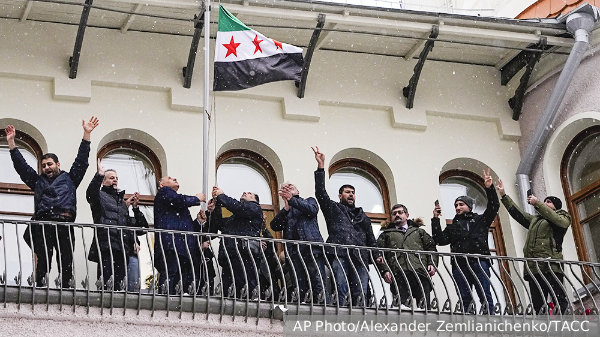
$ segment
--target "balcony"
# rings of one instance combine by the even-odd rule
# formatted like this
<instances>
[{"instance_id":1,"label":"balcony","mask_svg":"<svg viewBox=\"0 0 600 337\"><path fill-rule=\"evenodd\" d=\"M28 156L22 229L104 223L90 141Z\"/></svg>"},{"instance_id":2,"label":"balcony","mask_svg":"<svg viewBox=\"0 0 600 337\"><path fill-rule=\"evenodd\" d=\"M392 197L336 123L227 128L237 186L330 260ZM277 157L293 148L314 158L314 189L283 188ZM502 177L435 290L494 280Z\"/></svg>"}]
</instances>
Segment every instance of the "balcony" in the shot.
<instances>
[{"instance_id":1,"label":"balcony","mask_svg":"<svg viewBox=\"0 0 600 337\"><path fill-rule=\"evenodd\" d=\"M520 316L525 317L572 315L598 317L600 264L569 261L384 249L214 234L147 229L138 233L141 247L137 269L126 269L122 280L115 280L114 273L130 259L114 249L108 256L108 269L101 267L87 259L93 238L103 231L113 230L121 236L131 228L103 225L0 220L0 302L16 306L17 311L35 315L57 306L59 312L99 312L101 316L116 316L144 312L181 318L184 313L194 319L200 317L251 321L265 319L278 322L288 315L435 315L439 316L470 315ZM64 268L58 268L56 261L48 261L51 267L44 275L36 275L35 267L41 256L33 253L26 241L33 242L31 231L25 231L28 225L39 226L47 242L51 242L52 233L72 226L73 250L73 278L63 281ZM154 245L180 239L184 242L187 254L178 253L175 278L161 277L159 271L169 269L166 259L155 260ZM532 287L550 289L547 299L538 311L533 307ZM461 294L459 277L473 280L473 287ZM233 276L231 286L223 289L223 271L226 267ZM481 301L477 293L483 293L485 284L490 284L491 303L485 299ZM561 309L555 299L562 293L568 296L568 306ZM200 247L205 240L211 243L205 250L193 252L193 243ZM387 281L380 271L386 268L396 275ZM477 271L487 263L491 264L489 275ZM423 273L427 264L435 265L435 273ZM468 261L463 268L452 268L457 261ZM349 284L351 289L343 296L344 291L339 285ZM181 281L187 271L191 277L191 281ZM186 262L186 255L196 254L194 259ZM469 304L464 300L465 294L474 299ZM257 285L252 290L246 285L253 282ZM224 239L227 250L218 246ZM356 277L366 270L366 278ZM113 275L104 278L106 269ZM127 251L122 240L121 251ZM188 271L180 266L192 266ZM426 295L430 286L429 301ZM564 282L557 281L564 275ZM344 268L335 267L346 263ZM211 268L216 272L213 279ZM526 275L540 275L533 278Z\"/></svg>"}]
</instances>

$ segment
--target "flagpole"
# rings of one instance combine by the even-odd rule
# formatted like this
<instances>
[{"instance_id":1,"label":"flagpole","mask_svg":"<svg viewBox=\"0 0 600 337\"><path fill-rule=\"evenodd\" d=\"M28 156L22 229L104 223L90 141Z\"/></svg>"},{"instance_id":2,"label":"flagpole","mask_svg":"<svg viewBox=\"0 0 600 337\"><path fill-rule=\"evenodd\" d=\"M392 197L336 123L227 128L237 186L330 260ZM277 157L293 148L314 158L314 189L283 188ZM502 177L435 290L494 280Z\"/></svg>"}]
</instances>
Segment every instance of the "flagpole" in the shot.
<instances>
[{"instance_id":1,"label":"flagpole","mask_svg":"<svg viewBox=\"0 0 600 337\"><path fill-rule=\"evenodd\" d=\"M210 72L210 64L209 60L210 56L210 50L209 46L210 40L210 0L204 0L205 11L204 12L204 43L205 41L204 56L205 63L204 72L204 81L203 124L203 170L202 189L204 194L209 198L208 182L209 162L209 141L210 121L209 117L210 105L210 98L209 94L210 82L209 76Z\"/></svg>"}]
</instances>

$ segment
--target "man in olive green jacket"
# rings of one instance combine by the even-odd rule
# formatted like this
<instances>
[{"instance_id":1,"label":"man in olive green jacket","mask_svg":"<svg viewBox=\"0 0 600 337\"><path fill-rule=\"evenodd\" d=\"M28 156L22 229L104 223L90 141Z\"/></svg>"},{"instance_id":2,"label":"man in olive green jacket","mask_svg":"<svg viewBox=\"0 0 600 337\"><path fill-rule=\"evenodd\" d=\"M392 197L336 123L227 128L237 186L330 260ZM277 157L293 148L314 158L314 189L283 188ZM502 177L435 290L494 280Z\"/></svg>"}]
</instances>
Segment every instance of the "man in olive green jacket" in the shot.
<instances>
[{"instance_id":1,"label":"man in olive green jacket","mask_svg":"<svg viewBox=\"0 0 600 337\"><path fill-rule=\"evenodd\" d=\"M505 192L501 179L497 187L502 198L502 202L513 218L529 231L523 250L525 258L540 258L563 259L562 246L564 236L571 223L571 217L562 207L562 203L558 197L548 196L542 201L533 195L528 196L528 203L534 206L538 214L534 216L522 211ZM538 313L546 305L548 296L551 295L551 302L559 305L560 309L555 309L564 314L569 304L565 288L563 283L564 275L559 263L551 263L530 261L525 264L524 275L529 284L534 309Z\"/></svg>"},{"instance_id":2,"label":"man in olive green jacket","mask_svg":"<svg viewBox=\"0 0 600 337\"><path fill-rule=\"evenodd\" d=\"M383 257L377 258L377 265L387 283L391 284L391 290L394 296L400 295L401 304L411 306L411 297L416 299L419 307L424 308L426 303L427 310L431 308L430 294L432 287L430 277L435 274L439 257L436 255L412 253L393 251L386 251ZM392 207L391 221L386 228L382 228L381 233L377 241L378 247L385 248L402 249L412 251L432 251L437 252L436 244L430 235L423 229L418 228L424 224L420 218L415 221L408 219L409 215L407 208L400 203Z\"/></svg>"}]
</instances>

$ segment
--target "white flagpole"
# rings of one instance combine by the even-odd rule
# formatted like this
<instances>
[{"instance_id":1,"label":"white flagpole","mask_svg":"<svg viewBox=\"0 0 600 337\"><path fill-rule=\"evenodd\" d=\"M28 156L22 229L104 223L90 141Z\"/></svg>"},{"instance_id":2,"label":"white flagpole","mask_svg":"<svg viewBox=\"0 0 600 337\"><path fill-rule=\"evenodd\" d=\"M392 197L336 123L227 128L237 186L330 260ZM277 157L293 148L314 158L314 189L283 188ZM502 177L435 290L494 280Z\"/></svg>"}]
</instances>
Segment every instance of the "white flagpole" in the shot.
<instances>
[{"instance_id":1,"label":"white flagpole","mask_svg":"<svg viewBox=\"0 0 600 337\"><path fill-rule=\"evenodd\" d=\"M204 18L204 40L205 44L204 53L205 64L204 75L204 81L203 124L203 170L202 189L209 200L208 180L209 164L209 141L210 121L209 117L210 105L210 93L209 95L210 81L209 77L210 73L210 50L209 46L210 40L210 0L204 0L205 7Z\"/></svg>"}]
</instances>

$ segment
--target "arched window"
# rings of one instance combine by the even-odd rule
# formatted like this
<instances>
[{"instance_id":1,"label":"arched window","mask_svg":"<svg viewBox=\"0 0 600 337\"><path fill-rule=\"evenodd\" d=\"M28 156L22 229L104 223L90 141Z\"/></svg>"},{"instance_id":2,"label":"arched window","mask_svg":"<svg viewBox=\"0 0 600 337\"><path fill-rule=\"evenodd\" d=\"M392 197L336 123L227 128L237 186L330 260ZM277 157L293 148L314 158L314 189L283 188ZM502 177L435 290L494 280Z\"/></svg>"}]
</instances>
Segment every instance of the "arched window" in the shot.
<instances>
[{"instance_id":1,"label":"arched window","mask_svg":"<svg viewBox=\"0 0 600 337\"><path fill-rule=\"evenodd\" d=\"M574 138L567 148L563 157L561 168L562 185L566 196L568 210L572 216L572 228L579 259L583 261L596 262L600 261L600 130L600 126L594 126L583 131Z\"/></svg>"},{"instance_id":2,"label":"arched window","mask_svg":"<svg viewBox=\"0 0 600 337\"><path fill-rule=\"evenodd\" d=\"M330 175L328 192L331 198L335 200L339 194L339 188L345 184L349 184L355 187L356 197L355 202L356 206L361 207L374 224L374 233L379 232L379 223L389 219L389 210L391 206L389 200L389 192L386 180L378 169L369 163L359 159L347 158L333 163L329 168Z\"/></svg>"},{"instance_id":3,"label":"arched window","mask_svg":"<svg viewBox=\"0 0 600 337\"><path fill-rule=\"evenodd\" d=\"M475 200L472 211L475 213L481 214L485 211L487 203L487 199L484 187L484 181L482 177L470 171L462 170L450 170L443 173L439 178L440 184L442 214L446 221L446 225L451 224L456 212L454 206L455 199L460 196L467 195ZM492 264L496 273L491 275L492 286L497 290L498 302L504 307L506 303L506 296L510 296L512 303L516 303L511 281L507 273L510 269L506 260L502 269L497 262ZM506 256L506 249L499 217L497 215L489 230L488 237L489 251L492 256ZM502 283L507 286L508 292L498 291L504 289ZM501 281L494 275L501 275ZM479 303L478 299L474 302Z\"/></svg>"},{"instance_id":4,"label":"arched window","mask_svg":"<svg viewBox=\"0 0 600 337\"><path fill-rule=\"evenodd\" d=\"M5 131L0 129L0 215L4 218L10 217L20 219L28 219L33 215L34 209L33 192L23 182L15 170L11 159ZM15 140L16 145L28 164L39 172L41 169L41 163L42 151L40 147L34 139L21 131L17 130Z\"/></svg>"},{"instance_id":5,"label":"arched window","mask_svg":"<svg viewBox=\"0 0 600 337\"><path fill-rule=\"evenodd\" d=\"M230 150L225 152L218 157L216 162L217 172L217 184L227 195L238 200L243 192L250 192L258 194L261 207L267 218L267 226L270 231L270 222L279 210L278 182L275 171L270 163L263 157L257 153L247 150ZM226 212L223 216L227 216Z\"/></svg>"},{"instance_id":6,"label":"arched window","mask_svg":"<svg viewBox=\"0 0 600 337\"><path fill-rule=\"evenodd\" d=\"M154 197L157 191L157 183L162 175L160 162L152 150L143 144L135 141L127 140L118 140L105 144L98 152L98 156L101 160L101 164L107 169L113 169L117 172L119 179L118 188L126 191L126 198L135 192L140 192L140 209L144 214L149 223L153 223L153 207Z\"/></svg>"}]
</instances>

